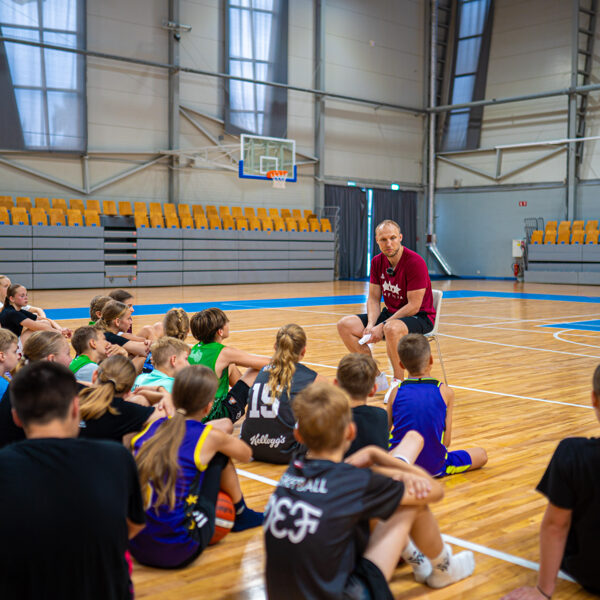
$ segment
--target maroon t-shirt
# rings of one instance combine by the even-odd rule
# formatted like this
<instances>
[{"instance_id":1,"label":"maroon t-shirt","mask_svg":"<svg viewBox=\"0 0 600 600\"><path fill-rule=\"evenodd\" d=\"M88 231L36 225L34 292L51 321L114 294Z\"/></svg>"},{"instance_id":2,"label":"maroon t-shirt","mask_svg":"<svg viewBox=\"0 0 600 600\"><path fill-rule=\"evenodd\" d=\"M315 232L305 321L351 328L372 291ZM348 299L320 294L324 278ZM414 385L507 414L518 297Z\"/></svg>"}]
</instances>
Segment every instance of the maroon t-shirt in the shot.
<instances>
[{"instance_id":1,"label":"maroon t-shirt","mask_svg":"<svg viewBox=\"0 0 600 600\"><path fill-rule=\"evenodd\" d=\"M381 287L386 308L393 314L408 303L407 292L420 289L426 289L419 312L425 312L433 325L435 318L435 312L431 284L426 263L420 255L404 246L400 260L396 267L393 275L389 276L385 270L391 266L387 257L382 253L375 256L371 261L370 282Z\"/></svg>"}]
</instances>

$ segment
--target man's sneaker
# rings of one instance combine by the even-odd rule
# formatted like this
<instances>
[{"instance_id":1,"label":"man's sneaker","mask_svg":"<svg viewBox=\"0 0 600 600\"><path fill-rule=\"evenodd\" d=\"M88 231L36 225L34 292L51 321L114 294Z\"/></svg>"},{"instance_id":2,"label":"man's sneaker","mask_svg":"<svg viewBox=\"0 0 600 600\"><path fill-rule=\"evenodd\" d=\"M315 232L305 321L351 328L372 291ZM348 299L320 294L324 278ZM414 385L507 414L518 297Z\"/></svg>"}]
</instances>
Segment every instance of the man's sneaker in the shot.
<instances>
[{"instance_id":1,"label":"man's sneaker","mask_svg":"<svg viewBox=\"0 0 600 600\"><path fill-rule=\"evenodd\" d=\"M442 560L433 565L433 571L426 580L427 586L435 588L441 588L449 585L470 576L473 573L475 565L473 553L470 551L464 551L454 556L449 545L445 544L446 551L443 556Z\"/></svg>"},{"instance_id":2,"label":"man's sneaker","mask_svg":"<svg viewBox=\"0 0 600 600\"><path fill-rule=\"evenodd\" d=\"M398 387L401 382L402 381L396 378L392 378L392 382L391 382L384 398L384 404L387 404L391 398L392 402L395 397Z\"/></svg>"},{"instance_id":3,"label":"man's sneaker","mask_svg":"<svg viewBox=\"0 0 600 600\"><path fill-rule=\"evenodd\" d=\"M383 392L387 390L389 386L388 380L386 375L382 372L381 372L377 375L375 379L375 383L377 387L377 393Z\"/></svg>"}]
</instances>

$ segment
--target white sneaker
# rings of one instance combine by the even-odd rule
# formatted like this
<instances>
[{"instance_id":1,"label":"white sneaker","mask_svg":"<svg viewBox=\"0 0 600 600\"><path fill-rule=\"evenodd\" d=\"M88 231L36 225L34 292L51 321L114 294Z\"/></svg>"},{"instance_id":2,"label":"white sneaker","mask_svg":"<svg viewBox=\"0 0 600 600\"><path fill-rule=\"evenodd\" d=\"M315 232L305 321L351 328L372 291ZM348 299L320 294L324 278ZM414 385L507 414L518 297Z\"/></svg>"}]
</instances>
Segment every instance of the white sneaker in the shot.
<instances>
[{"instance_id":1,"label":"white sneaker","mask_svg":"<svg viewBox=\"0 0 600 600\"><path fill-rule=\"evenodd\" d=\"M449 545L445 543L445 549L447 550L447 554L441 562L433 565L433 571L426 581L427 585L434 588L441 588L449 585L470 576L473 573L475 565L473 553L470 551L464 551L454 556Z\"/></svg>"},{"instance_id":2,"label":"white sneaker","mask_svg":"<svg viewBox=\"0 0 600 600\"><path fill-rule=\"evenodd\" d=\"M384 404L387 404L390 399L394 399L399 385L402 381L396 378L392 378L391 382L384 398Z\"/></svg>"},{"instance_id":3,"label":"white sneaker","mask_svg":"<svg viewBox=\"0 0 600 600\"><path fill-rule=\"evenodd\" d=\"M377 386L377 393L383 392L387 390L389 387L389 385L387 377L384 372L380 372L379 375L376 376L375 383Z\"/></svg>"}]
</instances>

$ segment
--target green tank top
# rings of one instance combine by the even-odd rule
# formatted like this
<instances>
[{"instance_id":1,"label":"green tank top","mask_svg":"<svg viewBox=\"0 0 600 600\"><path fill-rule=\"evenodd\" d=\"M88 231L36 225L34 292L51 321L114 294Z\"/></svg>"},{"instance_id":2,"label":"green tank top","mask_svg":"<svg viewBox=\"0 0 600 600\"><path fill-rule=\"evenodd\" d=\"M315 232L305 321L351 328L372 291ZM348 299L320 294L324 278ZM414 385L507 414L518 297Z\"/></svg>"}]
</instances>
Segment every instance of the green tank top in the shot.
<instances>
[{"instance_id":1,"label":"green tank top","mask_svg":"<svg viewBox=\"0 0 600 600\"><path fill-rule=\"evenodd\" d=\"M69 368L73 373L77 373L77 371L87 364L94 362L86 355L79 355L70 362Z\"/></svg>"},{"instance_id":2,"label":"green tank top","mask_svg":"<svg viewBox=\"0 0 600 600\"><path fill-rule=\"evenodd\" d=\"M194 345L190 353L188 360L190 364L198 364L206 366L216 372L215 367L216 362L222 350L225 346L217 342L205 343L200 342ZM216 400L222 399L226 397L229 390L229 385L228 368L224 368L219 380L219 386L215 395Z\"/></svg>"}]
</instances>

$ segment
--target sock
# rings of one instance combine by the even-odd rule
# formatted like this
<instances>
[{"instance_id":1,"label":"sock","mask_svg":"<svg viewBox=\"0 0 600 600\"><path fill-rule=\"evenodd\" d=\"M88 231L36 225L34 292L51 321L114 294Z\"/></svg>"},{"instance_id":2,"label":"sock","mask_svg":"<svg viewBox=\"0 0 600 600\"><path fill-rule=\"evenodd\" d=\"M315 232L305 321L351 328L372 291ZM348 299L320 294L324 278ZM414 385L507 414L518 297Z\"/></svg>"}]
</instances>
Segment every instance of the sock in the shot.
<instances>
[{"instance_id":1,"label":"sock","mask_svg":"<svg viewBox=\"0 0 600 600\"><path fill-rule=\"evenodd\" d=\"M407 545L402 553L402 557L411 567L416 581L423 584L432 572L432 566L428 558L424 556L409 537Z\"/></svg>"},{"instance_id":2,"label":"sock","mask_svg":"<svg viewBox=\"0 0 600 600\"><path fill-rule=\"evenodd\" d=\"M473 573L475 564L472 551L464 551L454 556L452 554L452 550L448 544L444 544L444 548L438 557L431 559L433 570L427 579L427 583L430 587L439 588L444 587L469 576Z\"/></svg>"},{"instance_id":3,"label":"sock","mask_svg":"<svg viewBox=\"0 0 600 600\"><path fill-rule=\"evenodd\" d=\"M232 532L239 532L248 529L260 526L263 521L263 513L251 510L246 505L243 496L240 501L234 504L234 508L236 515L234 524L232 528Z\"/></svg>"}]
</instances>

